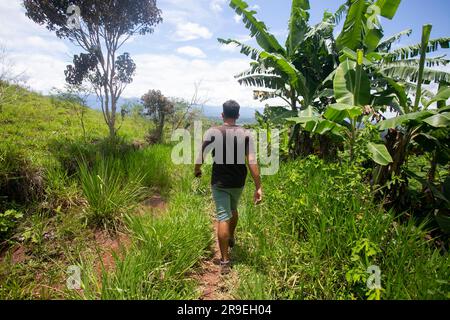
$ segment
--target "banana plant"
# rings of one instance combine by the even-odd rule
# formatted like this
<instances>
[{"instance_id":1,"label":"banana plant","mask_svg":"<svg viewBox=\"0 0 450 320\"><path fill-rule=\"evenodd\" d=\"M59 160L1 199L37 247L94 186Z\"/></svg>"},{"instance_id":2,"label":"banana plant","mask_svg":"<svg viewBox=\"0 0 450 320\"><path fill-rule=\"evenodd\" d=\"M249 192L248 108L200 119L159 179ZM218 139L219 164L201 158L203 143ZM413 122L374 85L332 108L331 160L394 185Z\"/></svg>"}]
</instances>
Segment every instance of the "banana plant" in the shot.
<instances>
[{"instance_id":1,"label":"banana plant","mask_svg":"<svg viewBox=\"0 0 450 320\"><path fill-rule=\"evenodd\" d=\"M230 0L230 6L238 15L242 16L244 24L250 32L250 36L255 39L260 48L254 48L237 40L229 39L217 39L220 43L228 45L235 45L241 48L241 52L253 60L250 65L250 69L236 76L240 84L257 88L255 96L263 100L275 97L279 97L287 103L293 111L305 109L309 106L318 98L323 96L322 84L329 74L333 72L339 62L333 32L335 27L342 18L346 10L346 6L341 6L339 10L333 14L326 12L321 22L313 27L309 25L309 11L310 7L309 0L293 0L288 28L289 34L283 47L269 31L265 24L255 17L256 11L250 10L248 4L242 0ZM332 97L332 93L328 92L328 97Z\"/></svg>"},{"instance_id":2,"label":"banana plant","mask_svg":"<svg viewBox=\"0 0 450 320\"><path fill-rule=\"evenodd\" d=\"M250 10L247 3L242 0L230 0L230 6L238 15L242 16L244 24L250 32L250 36L255 39L260 48L255 48L233 39L217 39L220 43L228 45L235 45L241 48L241 53L251 58L250 69L236 76L240 84L255 87L255 96L262 101L276 97L283 99L294 113L313 105L322 109L334 99L332 90L324 90L324 81L335 69L339 63L333 31L346 12L346 6L342 6L334 15L326 11L320 24L309 26L309 0L293 0L288 28L288 35L284 46L269 32L265 24L256 18L256 11ZM300 151L300 146L311 146L312 142L308 133L300 132L300 127L296 125L291 129L290 143L292 154L307 153L310 148L306 147L304 152Z\"/></svg>"},{"instance_id":3,"label":"banana plant","mask_svg":"<svg viewBox=\"0 0 450 320\"><path fill-rule=\"evenodd\" d=\"M363 51L358 49L356 63L348 59L342 62L336 71L333 83L334 93L337 103L328 106L324 114L320 115L311 108L306 112L300 113L300 117L293 117L288 120L301 125L304 130L320 135L327 134L331 134L340 138L347 142L349 147L350 161L354 161L354 151L356 140L361 132L360 127L363 122L368 120L369 116L367 112L364 116L364 107L370 104L372 97L370 91L370 82L368 76L363 67L364 59ZM366 146L370 154L373 161L380 165L385 166L393 162L393 160L384 144L368 141Z\"/></svg>"},{"instance_id":4,"label":"banana plant","mask_svg":"<svg viewBox=\"0 0 450 320\"><path fill-rule=\"evenodd\" d=\"M388 149L394 160L390 166L376 169L374 173L374 183L379 186L384 186L394 177L401 177L403 182L392 185L387 192L388 197L394 205L405 201L404 196L409 177L415 178L415 174L408 171L405 165L413 149L418 147L431 155L430 167L427 182L430 187L434 182L437 164L448 165L450 157L449 151L450 108L446 103L450 97L450 88L447 81L441 81L437 95L425 94L421 84L426 77L427 51L430 46L436 47L436 42L430 43L430 34L432 29L430 25L424 25L422 33L422 40L419 50L420 57L419 62L414 71L417 76L417 82L415 86L415 95L414 102L408 99L405 105L405 112L393 118L382 121L376 125L380 131L387 131L386 142ZM400 84L397 89L398 93L406 97L409 90ZM435 198L443 198L435 192L436 188L429 187ZM432 107L435 103L436 109Z\"/></svg>"}]
</instances>

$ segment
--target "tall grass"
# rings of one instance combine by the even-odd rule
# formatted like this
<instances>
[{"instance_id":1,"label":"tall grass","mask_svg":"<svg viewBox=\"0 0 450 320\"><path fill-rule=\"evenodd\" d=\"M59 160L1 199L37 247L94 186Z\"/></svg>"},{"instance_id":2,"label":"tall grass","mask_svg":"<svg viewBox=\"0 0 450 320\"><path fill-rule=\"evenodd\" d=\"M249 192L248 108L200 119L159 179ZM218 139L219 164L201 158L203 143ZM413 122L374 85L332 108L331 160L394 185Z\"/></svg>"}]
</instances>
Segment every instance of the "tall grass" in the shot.
<instances>
[{"instance_id":1,"label":"tall grass","mask_svg":"<svg viewBox=\"0 0 450 320\"><path fill-rule=\"evenodd\" d=\"M325 164L314 157L303 161L297 161L283 165L279 174L264 180L266 198L264 206L255 208L251 203L251 193L247 191L241 210L241 224L238 231L240 240L235 252L236 267L240 275L240 282L235 291L236 297L246 299L262 298L283 299L421 299L448 298L450 266L448 253L441 253L427 241L425 227L411 220L404 224L398 223L394 215L373 204L369 187L363 184L361 170L335 164ZM367 288L366 283L369 275L366 271L371 264L381 268L381 290Z\"/></svg>"},{"instance_id":2,"label":"tall grass","mask_svg":"<svg viewBox=\"0 0 450 320\"><path fill-rule=\"evenodd\" d=\"M91 169L86 162L80 162L79 173L83 194L89 205L88 216L88 220L95 224L114 224L119 221L128 210L132 209L143 196L145 191L142 185L143 175L139 175L127 176L122 160L111 158L100 158Z\"/></svg>"},{"instance_id":3,"label":"tall grass","mask_svg":"<svg viewBox=\"0 0 450 320\"><path fill-rule=\"evenodd\" d=\"M124 213L128 212L132 209L150 193L150 189L155 189L167 192L170 185L170 171L171 163L169 149L167 146L155 146L142 150L126 153L122 155L117 154L105 155L101 153L97 154L96 160L83 160L79 162L79 175L83 193L89 205L89 212L88 216L89 220L95 224L103 224L116 221L122 217Z\"/></svg>"},{"instance_id":4,"label":"tall grass","mask_svg":"<svg viewBox=\"0 0 450 320\"><path fill-rule=\"evenodd\" d=\"M120 299L194 299L199 297L200 293L197 289L197 285L190 275L197 264L207 253L212 241L211 224L204 202L204 198L197 194L179 192L180 185L176 185L171 195L170 204L168 210L163 216L157 217L150 215L136 216L128 215L127 223L133 238L133 244L124 255L116 255L116 269L111 273L103 272L101 279L93 272L88 272L84 280L85 288L83 298Z\"/></svg>"},{"instance_id":5,"label":"tall grass","mask_svg":"<svg viewBox=\"0 0 450 320\"><path fill-rule=\"evenodd\" d=\"M173 169L172 166L172 162L170 156L170 147L163 145L154 145L152 147L137 151L130 154L126 157L124 165L129 173L132 175L136 175L143 174L142 184L147 187L157 189L161 192L167 192L171 184L171 178Z\"/></svg>"}]
</instances>

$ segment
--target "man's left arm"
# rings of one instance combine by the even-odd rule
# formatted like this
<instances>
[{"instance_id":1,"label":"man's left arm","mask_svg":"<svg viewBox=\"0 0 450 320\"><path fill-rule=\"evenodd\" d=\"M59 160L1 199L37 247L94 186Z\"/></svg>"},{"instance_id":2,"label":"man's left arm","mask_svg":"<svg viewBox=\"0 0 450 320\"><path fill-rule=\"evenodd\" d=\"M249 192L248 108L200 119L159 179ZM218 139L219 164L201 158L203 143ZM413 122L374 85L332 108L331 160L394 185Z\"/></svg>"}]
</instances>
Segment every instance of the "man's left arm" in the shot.
<instances>
[{"instance_id":1,"label":"man's left arm","mask_svg":"<svg viewBox=\"0 0 450 320\"><path fill-rule=\"evenodd\" d=\"M202 167L204 160L204 153L208 145L212 143L212 138L209 133L209 130L206 134L206 138L205 139L202 143L202 147L200 152L195 163L194 172L195 177L201 177L202 175L201 167Z\"/></svg>"}]
</instances>

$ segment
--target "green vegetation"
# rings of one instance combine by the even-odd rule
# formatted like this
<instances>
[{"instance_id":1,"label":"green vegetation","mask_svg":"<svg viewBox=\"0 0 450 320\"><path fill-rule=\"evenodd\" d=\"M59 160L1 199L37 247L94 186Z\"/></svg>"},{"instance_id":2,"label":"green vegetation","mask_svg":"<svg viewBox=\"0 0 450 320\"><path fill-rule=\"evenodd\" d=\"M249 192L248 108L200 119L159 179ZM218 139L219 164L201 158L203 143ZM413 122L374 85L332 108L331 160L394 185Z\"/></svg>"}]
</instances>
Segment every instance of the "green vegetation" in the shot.
<instances>
[{"instance_id":1,"label":"green vegetation","mask_svg":"<svg viewBox=\"0 0 450 320\"><path fill-rule=\"evenodd\" d=\"M240 278L239 284L234 289L236 298L243 299L361 299L440 299L449 297L450 284L448 280L450 262L447 254L443 255L427 239L427 232L423 223L411 220L401 224L395 216L374 203L368 185L362 182L365 173L356 167L337 164L326 164L315 156L283 165L278 175L264 180L266 201L262 207L251 206L251 192L247 192L241 214L238 244L236 251L236 268ZM365 284L369 275L366 271L370 265L380 266L382 290L368 290Z\"/></svg>"},{"instance_id":2,"label":"green vegetation","mask_svg":"<svg viewBox=\"0 0 450 320\"><path fill-rule=\"evenodd\" d=\"M263 178L265 199L260 206L253 206L251 186L247 188L241 205L232 281L225 282L229 291L236 299L450 299L449 231L450 227L449 73L432 68L450 61L429 54L449 47L449 38L431 39L431 25L424 26L420 45L393 50L392 43L412 32L408 30L383 40L382 24L368 14L373 4L379 5L383 18L394 19L400 1L349 0L334 14L326 12L320 24L309 26L309 0L293 0L287 41L283 47L243 0L231 0L230 5L242 19L260 47L255 49L235 40L218 40L240 46L241 52L252 59L250 69L237 76L240 83L259 87L256 96L263 100L280 96L289 107L268 106L263 114L258 114L255 129L281 129L282 162L278 174ZM104 114L79 104L83 102L63 93L47 97L0 81L0 210L0 299L197 299L202 296L196 276L204 260L209 259L213 242L211 216L214 210L209 197L208 174L200 180L194 180L191 166L175 166L171 160L171 145L151 143L165 141L164 135L177 128L191 128L192 121L201 117L192 108L199 100L196 92L192 101L168 100L159 92L151 91L146 106L125 106L121 118L104 119ZM80 267L82 283L79 289L71 290L66 287L69 267ZM367 286L372 274L380 274L380 287ZM437 93L428 92L422 84L433 82L440 88ZM335 28L344 20L343 31L335 38ZM382 119L387 110L397 113L392 119ZM150 135L157 131L156 140Z\"/></svg>"}]
</instances>

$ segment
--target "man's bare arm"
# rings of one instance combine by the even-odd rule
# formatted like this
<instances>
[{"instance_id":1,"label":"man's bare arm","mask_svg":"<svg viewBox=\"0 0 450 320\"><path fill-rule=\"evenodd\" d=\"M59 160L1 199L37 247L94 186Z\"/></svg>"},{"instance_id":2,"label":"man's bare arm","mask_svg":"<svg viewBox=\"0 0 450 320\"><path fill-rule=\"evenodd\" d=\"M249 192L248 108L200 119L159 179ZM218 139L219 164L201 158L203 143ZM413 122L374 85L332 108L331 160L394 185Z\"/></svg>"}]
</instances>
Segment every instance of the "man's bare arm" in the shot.
<instances>
[{"instance_id":1,"label":"man's bare arm","mask_svg":"<svg viewBox=\"0 0 450 320\"><path fill-rule=\"evenodd\" d=\"M201 168L204 161L204 152L206 148L211 142L205 141L202 143L202 147L200 152L195 163L194 171L195 177L201 177L202 173Z\"/></svg>"},{"instance_id":2,"label":"man's bare arm","mask_svg":"<svg viewBox=\"0 0 450 320\"><path fill-rule=\"evenodd\" d=\"M255 184L255 188L256 190L254 196L254 200L255 204L259 204L262 200L263 196L260 174L259 166L256 159L255 155L252 151L247 157L247 161L249 169Z\"/></svg>"}]
</instances>

